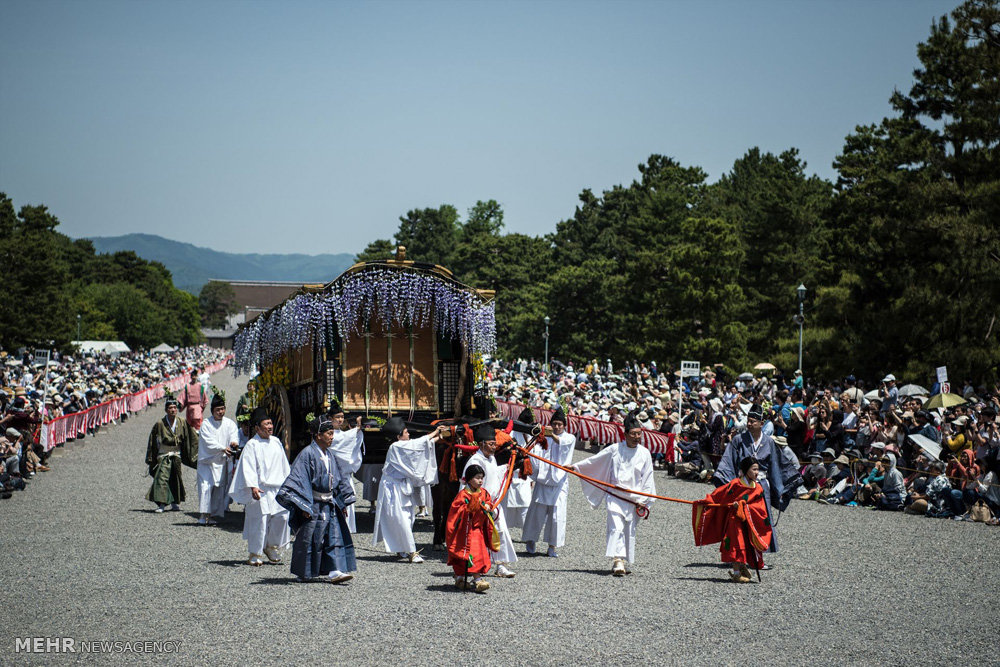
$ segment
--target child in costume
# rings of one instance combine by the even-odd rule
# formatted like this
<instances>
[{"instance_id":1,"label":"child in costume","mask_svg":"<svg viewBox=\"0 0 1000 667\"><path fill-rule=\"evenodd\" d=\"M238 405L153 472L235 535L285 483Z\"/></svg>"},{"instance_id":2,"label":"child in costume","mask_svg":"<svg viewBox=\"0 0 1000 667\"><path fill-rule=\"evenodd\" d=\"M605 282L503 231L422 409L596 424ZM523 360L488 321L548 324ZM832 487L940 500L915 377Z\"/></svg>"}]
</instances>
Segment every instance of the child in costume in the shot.
<instances>
[{"instance_id":1,"label":"child in costume","mask_svg":"<svg viewBox=\"0 0 1000 667\"><path fill-rule=\"evenodd\" d=\"M756 480L759 469L758 461L750 456L740 461L740 475L693 505L692 519L696 546L720 542L721 561L732 564L731 579L738 583L747 583L751 580L749 565L759 568L762 564L762 554L770 545L771 531L762 487Z\"/></svg>"},{"instance_id":2,"label":"child in costume","mask_svg":"<svg viewBox=\"0 0 1000 667\"><path fill-rule=\"evenodd\" d=\"M467 487L459 491L451 505L448 517L446 531L448 562L454 569L456 587L462 590L468 589L478 593L485 593L490 587L489 583L482 580L482 576L490 571L491 563L490 551L494 534L492 499L486 490L482 488L486 473L482 467L474 464L466 467L465 476ZM468 574L473 576L472 583L468 582Z\"/></svg>"}]
</instances>

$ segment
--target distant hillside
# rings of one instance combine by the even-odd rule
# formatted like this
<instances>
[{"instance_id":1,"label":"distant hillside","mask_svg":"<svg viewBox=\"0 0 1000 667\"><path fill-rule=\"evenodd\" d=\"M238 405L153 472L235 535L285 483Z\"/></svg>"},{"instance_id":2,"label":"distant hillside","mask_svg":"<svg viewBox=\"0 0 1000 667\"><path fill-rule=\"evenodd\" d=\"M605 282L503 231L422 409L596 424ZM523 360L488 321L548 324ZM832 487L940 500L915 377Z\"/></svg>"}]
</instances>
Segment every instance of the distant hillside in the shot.
<instances>
[{"instance_id":1,"label":"distant hillside","mask_svg":"<svg viewBox=\"0 0 1000 667\"><path fill-rule=\"evenodd\" d=\"M197 295L205 283L212 279L324 282L331 280L353 264L354 255L345 253L316 255L294 254L238 254L221 252L148 234L130 234L116 237L90 237L97 253L109 253L131 250L144 259L161 262L172 273L175 286Z\"/></svg>"}]
</instances>

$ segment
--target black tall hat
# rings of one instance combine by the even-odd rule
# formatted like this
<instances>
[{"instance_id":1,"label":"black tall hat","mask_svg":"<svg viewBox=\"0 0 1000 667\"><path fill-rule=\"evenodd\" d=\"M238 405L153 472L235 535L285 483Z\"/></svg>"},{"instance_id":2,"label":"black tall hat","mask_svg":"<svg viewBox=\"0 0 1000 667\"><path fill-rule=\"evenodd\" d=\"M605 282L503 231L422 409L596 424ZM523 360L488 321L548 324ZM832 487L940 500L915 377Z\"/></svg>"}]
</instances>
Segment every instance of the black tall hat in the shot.
<instances>
[{"instance_id":1,"label":"black tall hat","mask_svg":"<svg viewBox=\"0 0 1000 667\"><path fill-rule=\"evenodd\" d=\"M391 417L381 428L381 432L385 435L393 439L398 439L406 428L404 420L399 417Z\"/></svg>"},{"instance_id":2,"label":"black tall hat","mask_svg":"<svg viewBox=\"0 0 1000 667\"><path fill-rule=\"evenodd\" d=\"M329 407L327 411L327 415L334 416L338 414L344 414L344 411L340 402L336 396L330 396L328 400L329 400Z\"/></svg>"},{"instance_id":3,"label":"black tall hat","mask_svg":"<svg viewBox=\"0 0 1000 667\"><path fill-rule=\"evenodd\" d=\"M567 422L567 418L565 412L561 406L559 406L552 415L550 419L550 423L558 421L564 424L568 423Z\"/></svg>"},{"instance_id":4,"label":"black tall hat","mask_svg":"<svg viewBox=\"0 0 1000 667\"><path fill-rule=\"evenodd\" d=\"M527 424L535 424L535 418L533 412L530 407L525 407L517 417L517 421Z\"/></svg>"},{"instance_id":5,"label":"black tall hat","mask_svg":"<svg viewBox=\"0 0 1000 667\"><path fill-rule=\"evenodd\" d=\"M642 428L642 424L639 420L637 416L637 411L632 411L625 417L623 427L626 432L636 428Z\"/></svg>"},{"instance_id":6,"label":"black tall hat","mask_svg":"<svg viewBox=\"0 0 1000 667\"><path fill-rule=\"evenodd\" d=\"M256 427L264 421L271 419L266 410L263 406L256 407L251 415L251 427Z\"/></svg>"},{"instance_id":7,"label":"black tall hat","mask_svg":"<svg viewBox=\"0 0 1000 667\"><path fill-rule=\"evenodd\" d=\"M496 440L496 430L492 423L488 422L476 426L473 430L473 435L475 442L480 443Z\"/></svg>"}]
</instances>

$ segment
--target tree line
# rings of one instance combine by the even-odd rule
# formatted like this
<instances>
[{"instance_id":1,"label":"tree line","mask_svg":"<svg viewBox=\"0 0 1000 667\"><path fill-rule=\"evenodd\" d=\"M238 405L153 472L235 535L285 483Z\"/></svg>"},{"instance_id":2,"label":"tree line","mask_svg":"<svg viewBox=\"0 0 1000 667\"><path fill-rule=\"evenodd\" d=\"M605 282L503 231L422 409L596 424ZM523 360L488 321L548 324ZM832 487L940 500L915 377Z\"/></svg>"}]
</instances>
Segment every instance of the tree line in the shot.
<instances>
[{"instance_id":1,"label":"tree line","mask_svg":"<svg viewBox=\"0 0 1000 667\"><path fill-rule=\"evenodd\" d=\"M909 91L891 93L892 114L877 123L856 126L833 163L838 177L832 182L809 174L794 147L776 155L752 147L716 183L708 183L704 170L655 153L639 166L635 181L596 193L584 189L574 213L543 237L504 232L504 210L495 200L480 201L463 216L451 205L411 210L402 217L394 238L373 241L357 259L383 259L404 244L408 258L442 264L471 286L496 290L500 355L506 357L543 355L543 317L550 316L550 353L559 358L654 359L669 365L687 357L742 370L764 360L790 371L798 364L797 285L806 284L804 370L808 377L832 379L849 373L870 379L890 371L914 379L931 379L935 366L948 365L952 375L993 380L1000 369L1000 233L1000 9L996 0L970 0L932 25L929 38L916 47L920 63Z\"/></svg>"},{"instance_id":2,"label":"tree line","mask_svg":"<svg viewBox=\"0 0 1000 667\"><path fill-rule=\"evenodd\" d=\"M174 287L170 273L161 263L144 260L131 251L97 255L91 241L83 239L74 240L56 230L60 221L43 205L23 206L15 212L14 202L5 194L0 192L0 347L11 352L22 346L67 349L78 334L85 340L122 340L131 347L151 347L163 342L173 345L191 345L200 341L198 299Z\"/></svg>"}]
</instances>

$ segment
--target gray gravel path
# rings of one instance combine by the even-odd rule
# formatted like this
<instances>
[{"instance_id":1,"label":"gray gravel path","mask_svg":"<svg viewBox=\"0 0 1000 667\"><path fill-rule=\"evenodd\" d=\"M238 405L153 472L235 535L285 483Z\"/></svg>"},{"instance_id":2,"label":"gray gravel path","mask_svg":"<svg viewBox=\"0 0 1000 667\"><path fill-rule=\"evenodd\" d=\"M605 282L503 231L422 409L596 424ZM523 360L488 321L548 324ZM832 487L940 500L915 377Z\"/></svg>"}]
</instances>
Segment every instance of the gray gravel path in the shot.
<instances>
[{"instance_id":1,"label":"gray gravel path","mask_svg":"<svg viewBox=\"0 0 1000 667\"><path fill-rule=\"evenodd\" d=\"M559 558L525 557L516 565L517 579L495 581L488 595L461 594L451 587L450 568L433 556L423 565L404 564L369 548L371 522L361 502L358 577L348 585L296 584L285 566L247 567L239 510L219 528L195 527L194 470L184 469L188 498L181 513L154 514L144 495L150 483L142 464L147 433L163 409L158 405L124 423L57 451L51 473L41 473L28 490L0 503L0 558L6 590L0 610L2 663L133 662L146 657L124 654L54 656L15 654L15 637L69 637L76 640L179 641L178 652L156 656L159 661L185 664L305 662L419 664L481 660L508 664L746 664L766 660L778 664L997 664L1000 528L796 502L778 524L782 553L770 558L776 569L763 573L763 584L730 584L714 547L697 548L692 545L689 506L659 502L639 532L639 561L631 577L614 579L603 556L604 513L590 510L574 481L570 497L568 541ZM709 488L656 474L659 492L688 499L701 498ZM236 398L243 383L223 371L214 380ZM430 523L417 521L418 542L429 552Z\"/></svg>"}]
</instances>

